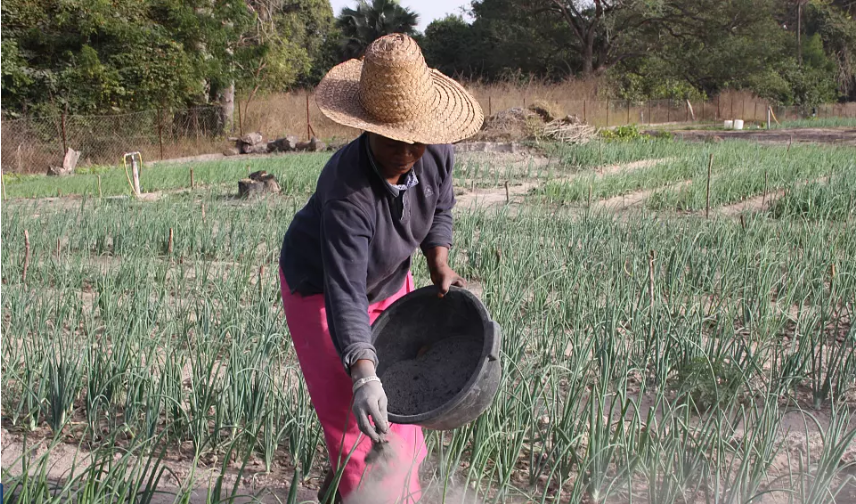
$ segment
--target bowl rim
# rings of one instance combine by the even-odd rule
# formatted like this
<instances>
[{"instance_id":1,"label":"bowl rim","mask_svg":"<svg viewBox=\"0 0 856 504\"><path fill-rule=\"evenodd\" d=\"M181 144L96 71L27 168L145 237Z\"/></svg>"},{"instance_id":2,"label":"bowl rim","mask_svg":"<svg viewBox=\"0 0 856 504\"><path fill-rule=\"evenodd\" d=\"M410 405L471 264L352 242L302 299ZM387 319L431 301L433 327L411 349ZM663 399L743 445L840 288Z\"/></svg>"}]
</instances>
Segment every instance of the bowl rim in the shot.
<instances>
[{"instance_id":1,"label":"bowl rim","mask_svg":"<svg viewBox=\"0 0 856 504\"><path fill-rule=\"evenodd\" d=\"M487 367L491 363L488 357L491 352L491 344L485 336L481 355L477 368L471 375L460 391L450 399L434 409L413 415L396 414L388 411L388 420L395 424L418 424L435 420L461 405L475 384L481 381L487 373ZM438 293L438 287L431 285L413 290L395 301L379 315L371 327L372 343L376 342L379 331L383 329L394 312L402 306L429 296L436 297ZM496 328L488 310L477 296L466 288L451 286L446 296L456 296L461 295L474 307L485 324L485 332L495 338Z\"/></svg>"}]
</instances>

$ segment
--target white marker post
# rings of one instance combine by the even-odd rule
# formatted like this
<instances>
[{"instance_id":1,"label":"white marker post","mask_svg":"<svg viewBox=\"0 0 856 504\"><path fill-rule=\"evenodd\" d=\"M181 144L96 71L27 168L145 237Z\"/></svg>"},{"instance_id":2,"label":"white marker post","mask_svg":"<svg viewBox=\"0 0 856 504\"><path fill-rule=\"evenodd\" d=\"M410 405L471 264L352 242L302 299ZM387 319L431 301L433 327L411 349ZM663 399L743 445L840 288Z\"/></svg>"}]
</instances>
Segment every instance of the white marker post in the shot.
<instances>
[{"instance_id":1,"label":"white marker post","mask_svg":"<svg viewBox=\"0 0 856 504\"><path fill-rule=\"evenodd\" d=\"M125 166L126 176L135 196L139 198L141 195L140 180L142 165L142 160L140 152L131 152L125 154L123 158L123 162ZM131 164L131 176L128 178L127 165L129 157Z\"/></svg>"}]
</instances>

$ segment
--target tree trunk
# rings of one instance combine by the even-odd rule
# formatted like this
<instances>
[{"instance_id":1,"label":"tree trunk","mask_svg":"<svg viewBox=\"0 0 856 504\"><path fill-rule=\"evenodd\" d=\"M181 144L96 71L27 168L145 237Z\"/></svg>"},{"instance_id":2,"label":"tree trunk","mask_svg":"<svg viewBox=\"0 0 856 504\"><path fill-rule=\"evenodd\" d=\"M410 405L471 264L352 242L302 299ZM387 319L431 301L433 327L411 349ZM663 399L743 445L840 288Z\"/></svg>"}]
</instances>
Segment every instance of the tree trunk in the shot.
<instances>
[{"instance_id":1,"label":"tree trunk","mask_svg":"<svg viewBox=\"0 0 856 504\"><path fill-rule=\"evenodd\" d=\"M593 63L594 57L592 44L587 43L583 48L583 52L582 56L583 62L583 74L585 77L589 77L593 75L594 69L594 65Z\"/></svg>"},{"instance_id":2,"label":"tree trunk","mask_svg":"<svg viewBox=\"0 0 856 504\"><path fill-rule=\"evenodd\" d=\"M233 81L228 87L224 88L221 92L221 117L222 133L234 133L234 120L235 98L235 85Z\"/></svg>"}]
</instances>

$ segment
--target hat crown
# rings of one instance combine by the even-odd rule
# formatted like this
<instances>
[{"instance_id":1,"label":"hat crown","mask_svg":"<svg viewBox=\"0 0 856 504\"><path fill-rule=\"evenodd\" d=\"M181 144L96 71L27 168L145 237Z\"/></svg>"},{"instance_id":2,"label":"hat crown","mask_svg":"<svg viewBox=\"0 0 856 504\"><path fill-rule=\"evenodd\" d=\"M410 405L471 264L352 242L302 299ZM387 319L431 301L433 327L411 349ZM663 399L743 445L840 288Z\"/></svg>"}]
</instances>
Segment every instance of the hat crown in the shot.
<instances>
[{"instance_id":1,"label":"hat crown","mask_svg":"<svg viewBox=\"0 0 856 504\"><path fill-rule=\"evenodd\" d=\"M362 105L368 113L380 121L393 123L416 120L430 112L438 99L431 74L418 45L412 38L404 34L394 33L377 39L368 46L364 57L359 86L359 98Z\"/></svg>"}]
</instances>

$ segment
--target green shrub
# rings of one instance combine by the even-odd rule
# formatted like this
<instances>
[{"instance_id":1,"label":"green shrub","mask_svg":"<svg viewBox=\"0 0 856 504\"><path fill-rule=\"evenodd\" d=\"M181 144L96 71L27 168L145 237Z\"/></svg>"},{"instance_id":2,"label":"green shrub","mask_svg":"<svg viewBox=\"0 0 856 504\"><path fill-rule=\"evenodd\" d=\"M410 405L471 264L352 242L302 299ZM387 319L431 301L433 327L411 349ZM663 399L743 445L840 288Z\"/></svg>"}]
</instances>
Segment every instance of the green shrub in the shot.
<instances>
[{"instance_id":1,"label":"green shrub","mask_svg":"<svg viewBox=\"0 0 856 504\"><path fill-rule=\"evenodd\" d=\"M600 134L606 141L631 141L650 137L641 133L640 132L635 124L620 126L613 130L601 130Z\"/></svg>"}]
</instances>

